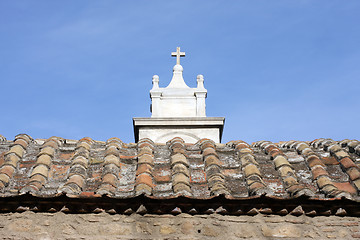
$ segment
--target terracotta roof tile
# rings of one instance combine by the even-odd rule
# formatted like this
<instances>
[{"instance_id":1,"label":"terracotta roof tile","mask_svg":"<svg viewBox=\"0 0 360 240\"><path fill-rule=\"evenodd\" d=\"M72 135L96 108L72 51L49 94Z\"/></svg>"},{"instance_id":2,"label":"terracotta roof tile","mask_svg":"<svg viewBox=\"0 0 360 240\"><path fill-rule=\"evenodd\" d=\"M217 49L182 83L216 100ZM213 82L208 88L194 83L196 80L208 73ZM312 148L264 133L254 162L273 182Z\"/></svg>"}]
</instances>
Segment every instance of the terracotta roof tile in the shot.
<instances>
[{"instance_id":1,"label":"terracotta roof tile","mask_svg":"<svg viewBox=\"0 0 360 240\"><path fill-rule=\"evenodd\" d=\"M168 142L169 147L171 152L171 156L170 161L171 161L172 177L172 184L173 190L175 194L187 195L190 196L192 195L191 188L190 180L189 163L188 157L186 153L186 149L184 141L180 138L174 138Z\"/></svg>"},{"instance_id":2,"label":"terracotta roof tile","mask_svg":"<svg viewBox=\"0 0 360 240\"><path fill-rule=\"evenodd\" d=\"M359 203L360 173L357 163L357 150L360 145L358 141L352 140L334 141L330 139L318 139L311 142L288 141L277 144L266 141L260 141L250 145L242 141L232 141L226 144L215 144L212 140L202 139L194 144L188 144L180 138L174 138L166 144L157 144L148 139L143 139L137 144L127 144L116 138L112 138L105 142L100 142L87 138L76 141L53 137L46 140L34 140L27 135L18 135L12 142L0 137L0 153L3 158L0 168L0 199L33 195L37 200L61 197L63 193L70 199L88 199L99 198L104 200L101 196L105 195L109 198L116 198L128 201L146 196L153 201L166 199L181 198L187 205L179 210L188 212L192 209L198 213L209 211L192 205L189 201L202 201L216 199L224 204L221 212L235 214L255 214L259 212L266 212L274 214L328 214L330 209L330 214L356 212L353 206ZM297 205L280 209L273 206L255 208L250 204L265 204L260 199L264 197L268 199L266 204L280 200L305 199L304 196L311 199L308 204L312 201L340 201L342 197L348 199L349 206L340 211L336 208L321 210ZM153 210L156 205L145 205L148 212L165 211L164 209ZM112 207L113 211L126 211L125 207ZM235 208L230 201L242 201L241 208L238 202ZM130 209L135 213L140 207ZM216 213L218 205L211 210ZM259 199L248 202L250 198Z\"/></svg>"},{"instance_id":3,"label":"terracotta roof tile","mask_svg":"<svg viewBox=\"0 0 360 240\"><path fill-rule=\"evenodd\" d=\"M80 190L78 191L82 190L81 191L85 190L84 187L84 183L85 179L82 176L78 175L73 175L69 177L67 183L66 181L66 185L71 185L75 184L77 186L75 186L77 190L74 191L73 194L79 194L81 193L77 191Z\"/></svg>"},{"instance_id":4,"label":"terracotta roof tile","mask_svg":"<svg viewBox=\"0 0 360 240\"><path fill-rule=\"evenodd\" d=\"M331 179L330 175L326 169L327 168L325 164L315 152L313 149L311 149L307 143L298 143L295 147L300 145L300 144L305 147L306 144L306 148L302 148L304 150L298 151L300 155L301 154L305 151L306 151L308 155L307 160L308 166L310 167L312 175L313 180L316 181L317 184L320 189L326 196L333 197L339 197L344 195L349 196L343 191L338 189L334 183ZM318 143L320 144L324 141L319 140L321 141L316 140L316 141L312 143L314 144ZM324 142L327 144L331 144L331 141L327 140ZM336 148L332 148L338 150L340 150Z\"/></svg>"},{"instance_id":5,"label":"terracotta roof tile","mask_svg":"<svg viewBox=\"0 0 360 240\"><path fill-rule=\"evenodd\" d=\"M337 189L342 191L351 193L352 194L356 194L356 190L354 186L349 182L333 182L333 183L337 188Z\"/></svg>"},{"instance_id":6,"label":"terracotta roof tile","mask_svg":"<svg viewBox=\"0 0 360 240\"><path fill-rule=\"evenodd\" d=\"M360 178L360 172L358 168L356 167L350 167L352 168L348 168L346 171L348 174L351 180L353 180L353 181Z\"/></svg>"},{"instance_id":7,"label":"terracotta roof tile","mask_svg":"<svg viewBox=\"0 0 360 240\"><path fill-rule=\"evenodd\" d=\"M0 133L0 142L5 142L6 140L6 138L2 135Z\"/></svg>"},{"instance_id":8,"label":"terracotta roof tile","mask_svg":"<svg viewBox=\"0 0 360 240\"><path fill-rule=\"evenodd\" d=\"M9 182L10 178L9 175L8 175L5 173L0 173L0 180L5 187Z\"/></svg>"},{"instance_id":9,"label":"terracotta roof tile","mask_svg":"<svg viewBox=\"0 0 360 240\"><path fill-rule=\"evenodd\" d=\"M206 179L209 187L210 193L210 195L228 194L228 191L224 181L223 176L219 173L221 170L221 163L219 159L218 155L216 152L216 147L215 143L211 140L201 140L203 141L199 141L202 152L201 151L204 161L205 165L204 169L206 174ZM219 171L214 171L214 167L219 169Z\"/></svg>"},{"instance_id":10,"label":"terracotta roof tile","mask_svg":"<svg viewBox=\"0 0 360 240\"><path fill-rule=\"evenodd\" d=\"M89 155L91 145L88 144L94 142L88 138L82 138L76 145L74 149L75 153L72 160L73 160L67 176L67 180L64 186L60 188L60 192L64 192L68 194L74 194L76 195L81 194L82 191L85 191L85 183L87 175L87 168L89 160ZM86 146L89 145L89 147Z\"/></svg>"},{"instance_id":11,"label":"terracotta roof tile","mask_svg":"<svg viewBox=\"0 0 360 240\"><path fill-rule=\"evenodd\" d=\"M302 184L297 181L296 175L291 164L288 160L288 158L279 147L274 144L270 142L265 141L260 143L255 143L254 146L259 146L267 154L276 149L279 153L273 160L275 167L279 172L282 180L284 184L284 187L291 196L298 196L305 195L312 196L313 192L308 188ZM292 147L296 147L297 145L295 142L290 145ZM307 146L303 146L303 150L307 148ZM283 172L287 171L286 176ZM287 170L282 170L283 167ZM271 155L269 159L272 159Z\"/></svg>"},{"instance_id":12,"label":"terracotta roof tile","mask_svg":"<svg viewBox=\"0 0 360 240\"><path fill-rule=\"evenodd\" d=\"M138 163L137 167L139 170L139 166L144 165L148 165L146 166L142 166L139 171L137 171L135 183L135 187L136 195L142 194L143 193L151 195L153 191L154 186L152 170L154 165L154 151L153 153L154 147L154 143L149 139L143 139L139 141L138 146ZM146 169L149 171L141 171L144 170Z\"/></svg>"},{"instance_id":13,"label":"terracotta roof tile","mask_svg":"<svg viewBox=\"0 0 360 240\"><path fill-rule=\"evenodd\" d=\"M360 190L359 186L355 183L356 179L357 181L360 177L360 173L359 168L354 162L354 161L350 155L351 150L350 148L356 146L358 141L344 141L336 142L331 139L320 139L319 143L319 147L322 147L324 151L328 152L337 159L337 160L340 164L344 172L346 172L350 179L351 180L353 181L358 193ZM349 151L347 151L346 147L344 150L343 146L349 146Z\"/></svg>"}]
</instances>

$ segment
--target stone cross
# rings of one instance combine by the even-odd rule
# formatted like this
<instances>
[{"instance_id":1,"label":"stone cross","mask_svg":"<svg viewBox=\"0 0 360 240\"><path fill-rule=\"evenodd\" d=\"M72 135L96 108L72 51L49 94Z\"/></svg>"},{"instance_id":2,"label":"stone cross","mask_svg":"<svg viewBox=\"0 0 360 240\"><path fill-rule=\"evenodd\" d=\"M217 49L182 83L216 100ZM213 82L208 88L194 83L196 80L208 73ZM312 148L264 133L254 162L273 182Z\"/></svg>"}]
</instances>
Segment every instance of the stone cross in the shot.
<instances>
[{"instance_id":1,"label":"stone cross","mask_svg":"<svg viewBox=\"0 0 360 240\"><path fill-rule=\"evenodd\" d=\"M180 52L180 47L177 47L177 51L176 52L172 52L171 55L171 56L176 57L176 64L179 65L180 65L180 57L185 57L185 52Z\"/></svg>"}]
</instances>

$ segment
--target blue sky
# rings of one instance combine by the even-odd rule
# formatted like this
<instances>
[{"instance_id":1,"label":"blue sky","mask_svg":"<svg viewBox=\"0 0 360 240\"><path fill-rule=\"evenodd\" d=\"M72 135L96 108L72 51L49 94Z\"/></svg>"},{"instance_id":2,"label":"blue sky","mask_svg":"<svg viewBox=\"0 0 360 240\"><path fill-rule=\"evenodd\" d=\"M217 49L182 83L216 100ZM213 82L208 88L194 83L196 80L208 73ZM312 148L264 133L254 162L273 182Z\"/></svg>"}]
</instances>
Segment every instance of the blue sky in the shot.
<instances>
[{"instance_id":1,"label":"blue sky","mask_svg":"<svg viewBox=\"0 0 360 240\"><path fill-rule=\"evenodd\" d=\"M207 105L207 116L225 116L226 120L222 142L240 139L249 142L260 140L311 140L322 137L338 140L360 138L360 1L304 1L239 1L118 1L114 0L98 1L4 1L0 2L0 84L2 107L0 119L0 134L11 140L18 133L26 133L35 138L47 138L53 136L76 139L88 136L96 140L105 140L111 137L118 137L125 142L133 142L132 117L151 117L149 92L153 74L160 75L160 87L166 87L171 79L175 59L169 56L179 45L187 57L180 59L184 69L184 79L189 86L195 87L197 74L203 74L208 92Z\"/></svg>"}]
</instances>

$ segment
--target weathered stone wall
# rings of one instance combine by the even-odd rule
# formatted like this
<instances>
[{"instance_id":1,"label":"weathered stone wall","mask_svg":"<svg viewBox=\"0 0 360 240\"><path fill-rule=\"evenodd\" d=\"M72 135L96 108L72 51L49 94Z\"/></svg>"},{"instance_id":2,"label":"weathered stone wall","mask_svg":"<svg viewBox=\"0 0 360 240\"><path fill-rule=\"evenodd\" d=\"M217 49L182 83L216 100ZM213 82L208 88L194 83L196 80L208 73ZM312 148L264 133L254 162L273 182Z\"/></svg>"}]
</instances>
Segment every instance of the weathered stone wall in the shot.
<instances>
[{"instance_id":1,"label":"weathered stone wall","mask_svg":"<svg viewBox=\"0 0 360 240\"><path fill-rule=\"evenodd\" d=\"M55 213L36 213L28 211L23 213L6 213L0 214L0 239L7 239L224 239L239 239L243 238L266 239L290 238L307 239L326 239L330 238L345 239L360 238L359 218L353 217L342 217L332 216L328 217L286 216L265 215L247 216L224 216L216 214L210 215L200 215L194 216L186 214L174 215L143 215L134 214L129 216L125 215L110 215L106 213L94 214L65 214L61 212Z\"/></svg>"}]
</instances>

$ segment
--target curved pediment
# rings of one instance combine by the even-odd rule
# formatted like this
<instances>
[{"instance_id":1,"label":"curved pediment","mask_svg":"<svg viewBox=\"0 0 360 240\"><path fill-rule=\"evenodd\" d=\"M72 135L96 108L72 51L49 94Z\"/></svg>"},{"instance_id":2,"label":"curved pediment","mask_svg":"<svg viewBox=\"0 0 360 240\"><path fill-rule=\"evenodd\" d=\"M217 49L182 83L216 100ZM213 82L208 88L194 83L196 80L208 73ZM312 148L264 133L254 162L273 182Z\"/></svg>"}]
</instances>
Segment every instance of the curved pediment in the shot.
<instances>
[{"instance_id":1,"label":"curved pediment","mask_svg":"<svg viewBox=\"0 0 360 240\"><path fill-rule=\"evenodd\" d=\"M190 132L182 131L171 131L173 132L169 132L160 136L155 139L155 142L166 142L176 137L180 137L185 140L183 141L190 142L196 142L201 139L200 138L194 134Z\"/></svg>"}]
</instances>

